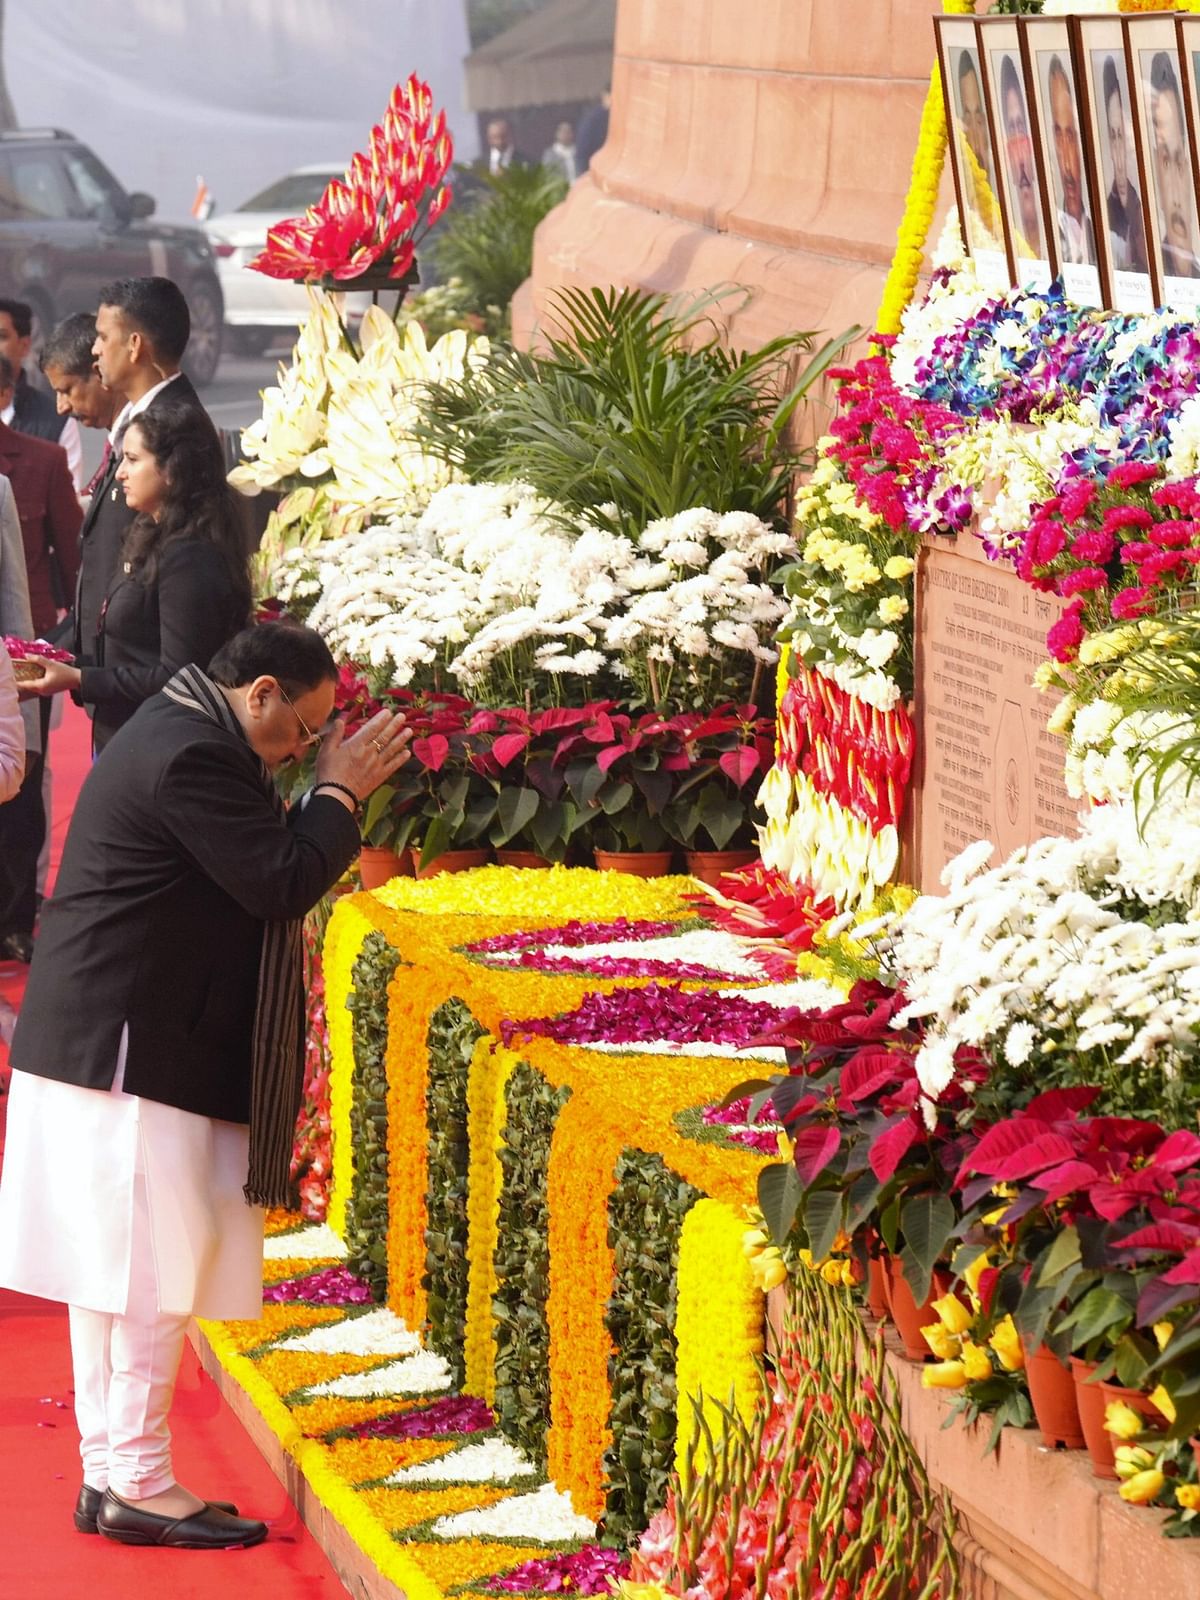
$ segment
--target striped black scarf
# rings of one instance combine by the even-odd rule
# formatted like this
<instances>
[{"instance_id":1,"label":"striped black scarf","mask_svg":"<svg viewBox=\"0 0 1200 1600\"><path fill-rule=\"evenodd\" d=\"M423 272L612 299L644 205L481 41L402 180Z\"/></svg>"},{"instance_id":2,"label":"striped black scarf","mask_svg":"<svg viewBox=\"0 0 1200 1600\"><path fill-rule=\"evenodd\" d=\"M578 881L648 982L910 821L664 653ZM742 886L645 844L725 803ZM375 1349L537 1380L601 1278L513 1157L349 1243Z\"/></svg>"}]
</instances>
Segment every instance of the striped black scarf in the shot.
<instances>
[{"instance_id":1,"label":"striped black scarf","mask_svg":"<svg viewBox=\"0 0 1200 1600\"><path fill-rule=\"evenodd\" d=\"M303 997L301 924L300 920L265 922L252 1045L249 1168L243 1195L251 1205L295 1207L296 1196L290 1173L295 1127L301 1101L303 1073ZM204 716L244 739L243 731L221 689L196 666L185 666L168 681L162 692L177 703ZM265 764L261 765L263 789L282 825L286 809Z\"/></svg>"}]
</instances>

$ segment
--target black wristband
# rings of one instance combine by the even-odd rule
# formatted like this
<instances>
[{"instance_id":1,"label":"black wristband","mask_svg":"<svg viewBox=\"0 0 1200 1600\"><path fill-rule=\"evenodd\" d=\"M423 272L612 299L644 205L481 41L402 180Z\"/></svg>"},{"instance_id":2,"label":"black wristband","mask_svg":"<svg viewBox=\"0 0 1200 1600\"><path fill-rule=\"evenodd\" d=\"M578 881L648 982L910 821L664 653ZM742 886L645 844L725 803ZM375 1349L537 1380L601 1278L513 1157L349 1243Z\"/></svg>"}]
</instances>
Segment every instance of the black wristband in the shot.
<instances>
[{"instance_id":1,"label":"black wristband","mask_svg":"<svg viewBox=\"0 0 1200 1600\"><path fill-rule=\"evenodd\" d=\"M356 819L361 808L361 803L358 797L349 786L334 780L321 780L314 786L313 793L318 794L321 789L332 789L338 791L346 796L351 800Z\"/></svg>"}]
</instances>

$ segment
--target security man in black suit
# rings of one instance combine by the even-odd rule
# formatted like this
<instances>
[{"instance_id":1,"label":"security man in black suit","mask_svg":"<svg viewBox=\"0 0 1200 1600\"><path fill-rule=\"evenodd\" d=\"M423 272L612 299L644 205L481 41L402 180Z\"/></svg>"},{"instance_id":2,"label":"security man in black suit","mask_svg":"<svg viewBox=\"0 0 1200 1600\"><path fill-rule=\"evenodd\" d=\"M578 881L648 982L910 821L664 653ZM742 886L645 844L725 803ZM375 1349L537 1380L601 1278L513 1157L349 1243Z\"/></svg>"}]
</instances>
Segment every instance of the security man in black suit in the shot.
<instances>
[{"instance_id":1,"label":"security man in black suit","mask_svg":"<svg viewBox=\"0 0 1200 1600\"><path fill-rule=\"evenodd\" d=\"M179 369L190 333L190 317L184 293L170 280L159 276L115 281L101 290L96 318L96 336L93 353L100 378L106 387L124 396L125 402L111 429L103 466L80 532L80 567L75 599L73 633L68 642L80 665L95 665L95 647L101 608L118 564L124 536L134 517L115 479L125 429L134 417L153 407L159 396L169 392L173 400L184 402L208 419L191 381Z\"/></svg>"}]
</instances>

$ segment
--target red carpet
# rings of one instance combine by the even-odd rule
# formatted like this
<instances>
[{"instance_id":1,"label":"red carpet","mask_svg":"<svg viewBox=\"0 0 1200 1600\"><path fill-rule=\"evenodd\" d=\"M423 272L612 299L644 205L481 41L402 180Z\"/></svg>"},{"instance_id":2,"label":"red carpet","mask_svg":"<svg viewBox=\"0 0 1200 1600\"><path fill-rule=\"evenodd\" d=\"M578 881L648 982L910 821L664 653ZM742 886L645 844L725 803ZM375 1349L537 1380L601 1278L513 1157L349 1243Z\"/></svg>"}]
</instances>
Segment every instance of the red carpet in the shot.
<instances>
[{"instance_id":1,"label":"red carpet","mask_svg":"<svg viewBox=\"0 0 1200 1600\"><path fill-rule=\"evenodd\" d=\"M176 1462L181 1481L206 1494L235 1501L244 1512L266 1519L271 1531L267 1543L252 1550L208 1553L130 1548L75 1533L70 1519L80 1480L77 1437L71 1409L69 1344L65 1308L0 1290L0 1595L6 1600L325 1600L341 1600L346 1591L299 1518L284 1491L187 1348L173 1412ZM71 805L88 767L88 723L82 713L69 704L63 727L54 735L53 764L56 782L52 864L59 859ZM18 1006L25 969L0 963L0 997ZM0 1154L3 1147L4 1099L0 1097ZM0 1043L0 1066L8 1054Z\"/></svg>"}]
</instances>

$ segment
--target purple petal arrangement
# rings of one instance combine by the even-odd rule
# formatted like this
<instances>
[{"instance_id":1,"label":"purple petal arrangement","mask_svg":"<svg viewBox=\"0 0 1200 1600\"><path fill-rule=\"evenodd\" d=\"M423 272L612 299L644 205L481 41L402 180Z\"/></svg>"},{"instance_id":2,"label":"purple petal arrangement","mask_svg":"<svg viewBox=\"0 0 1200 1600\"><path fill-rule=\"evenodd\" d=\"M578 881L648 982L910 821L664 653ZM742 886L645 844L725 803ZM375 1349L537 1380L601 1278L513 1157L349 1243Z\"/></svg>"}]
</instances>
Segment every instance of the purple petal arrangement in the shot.
<instances>
[{"instance_id":1,"label":"purple petal arrangement","mask_svg":"<svg viewBox=\"0 0 1200 1600\"><path fill-rule=\"evenodd\" d=\"M628 1574L629 1562L619 1551L592 1544L573 1552L530 1560L504 1574L492 1578L481 1588L488 1594L566 1593L585 1596L610 1594L614 1584Z\"/></svg>"},{"instance_id":2,"label":"purple petal arrangement","mask_svg":"<svg viewBox=\"0 0 1200 1600\"><path fill-rule=\"evenodd\" d=\"M427 1438L487 1431L495 1426L495 1416L485 1401L474 1396L456 1395L441 1398L430 1404L367 1419L354 1425L349 1431L355 1437L369 1437L406 1439Z\"/></svg>"},{"instance_id":3,"label":"purple petal arrangement","mask_svg":"<svg viewBox=\"0 0 1200 1600\"><path fill-rule=\"evenodd\" d=\"M341 1266L333 1266L296 1278L282 1280L264 1288L263 1299L266 1303L300 1302L317 1305L334 1306L358 1305L372 1303L373 1297L369 1285L349 1269Z\"/></svg>"},{"instance_id":4,"label":"purple petal arrangement","mask_svg":"<svg viewBox=\"0 0 1200 1600\"><path fill-rule=\"evenodd\" d=\"M514 1041L539 1036L570 1044L632 1044L659 1039L680 1043L709 1042L742 1049L757 1036L798 1014L797 1008L782 1009L770 1004L708 990L685 992L677 984L662 983L604 993L588 992L575 1010L557 1016L518 1020L507 1019L501 1023L502 1042L510 1048Z\"/></svg>"}]
</instances>

